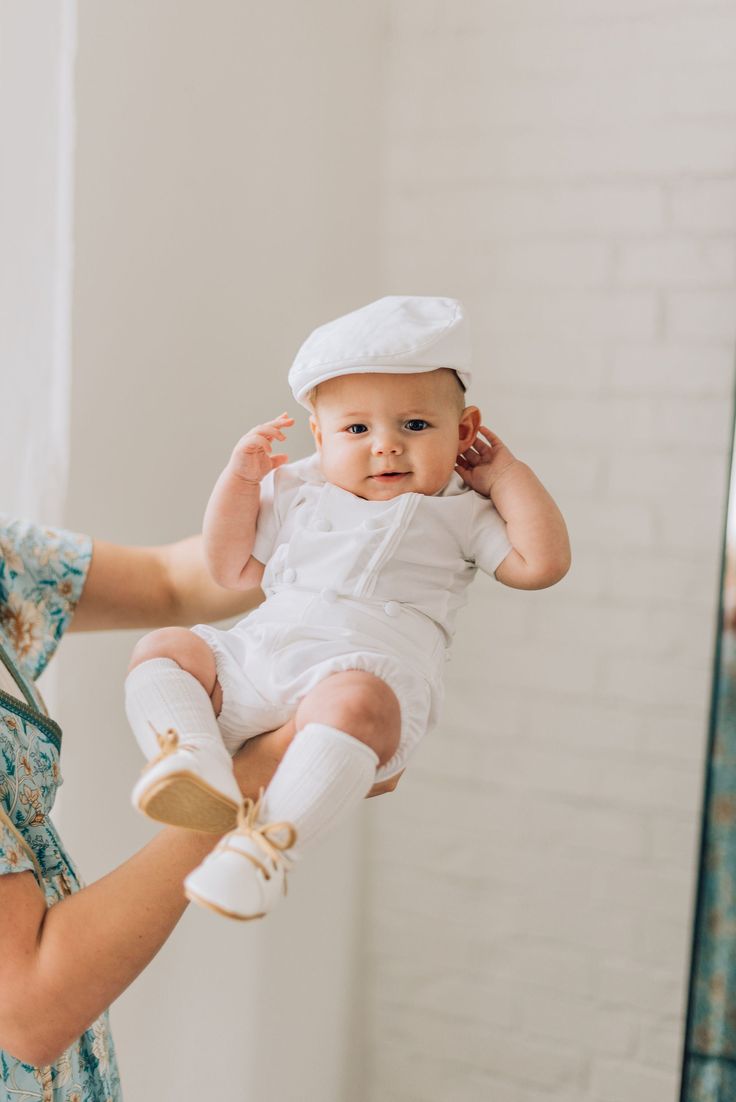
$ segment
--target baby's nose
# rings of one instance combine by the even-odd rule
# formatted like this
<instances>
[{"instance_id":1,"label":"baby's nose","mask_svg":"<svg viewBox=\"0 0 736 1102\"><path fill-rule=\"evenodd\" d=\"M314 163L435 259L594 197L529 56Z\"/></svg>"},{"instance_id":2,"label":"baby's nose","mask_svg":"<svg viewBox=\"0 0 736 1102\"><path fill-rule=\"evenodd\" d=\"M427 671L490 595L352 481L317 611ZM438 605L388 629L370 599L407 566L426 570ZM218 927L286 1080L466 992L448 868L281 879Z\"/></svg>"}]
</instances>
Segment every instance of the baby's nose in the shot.
<instances>
[{"instance_id":1,"label":"baby's nose","mask_svg":"<svg viewBox=\"0 0 736 1102\"><path fill-rule=\"evenodd\" d=\"M380 435L376 435L374 439L372 449L374 454L378 455L389 454L398 454L402 451L402 446L399 438L391 434L384 434Z\"/></svg>"}]
</instances>

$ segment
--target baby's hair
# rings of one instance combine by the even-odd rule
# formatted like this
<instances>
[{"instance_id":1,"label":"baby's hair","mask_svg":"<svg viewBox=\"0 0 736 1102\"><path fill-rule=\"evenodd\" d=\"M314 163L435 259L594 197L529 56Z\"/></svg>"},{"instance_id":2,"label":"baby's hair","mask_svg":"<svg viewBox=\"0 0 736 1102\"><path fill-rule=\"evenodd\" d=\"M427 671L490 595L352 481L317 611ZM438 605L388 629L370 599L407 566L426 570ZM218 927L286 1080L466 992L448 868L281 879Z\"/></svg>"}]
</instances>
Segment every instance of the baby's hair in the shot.
<instances>
[{"instance_id":1,"label":"baby's hair","mask_svg":"<svg viewBox=\"0 0 736 1102\"><path fill-rule=\"evenodd\" d=\"M460 415L465 407L465 398L466 388L456 371L452 369L442 369L451 371L457 385L455 391L457 408ZM306 399L310 406L313 412L315 411L317 394L319 389L319 383L306 394Z\"/></svg>"},{"instance_id":2,"label":"baby's hair","mask_svg":"<svg viewBox=\"0 0 736 1102\"><path fill-rule=\"evenodd\" d=\"M318 390L318 385L310 390L306 395L306 400L309 404L314 412L316 402L316 398Z\"/></svg>"},{"instance_id":3,"label":"baby's hair","mask_svg":"<svg viewBox=\"0 0 736 1102\"><path fill-rule=\"evenodd\" d=\"M455 370L450 369L457 385L457 387L453 388L456 398L458 413L461 414L465 408L466 404L465 399L466 391L466 387Z\"/></svg>"}]
</instances>

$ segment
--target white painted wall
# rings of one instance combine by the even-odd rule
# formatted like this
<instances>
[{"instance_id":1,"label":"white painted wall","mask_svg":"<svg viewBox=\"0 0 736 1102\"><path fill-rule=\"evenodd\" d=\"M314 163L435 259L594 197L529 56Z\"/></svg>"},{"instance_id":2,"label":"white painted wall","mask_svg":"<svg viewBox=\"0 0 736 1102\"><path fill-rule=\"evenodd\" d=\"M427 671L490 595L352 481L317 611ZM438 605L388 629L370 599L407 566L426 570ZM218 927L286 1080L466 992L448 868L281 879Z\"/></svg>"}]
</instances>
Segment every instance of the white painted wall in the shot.
<instances>
[{"instance_id":1,"label":"white painted wall","mask_svg":"<svg viewBox=\"0 0 736 1102\"><path fill-rule=\"evenodd\" d=\"M472 392L494 430L538 471L563 508L571 529L575 563L567 580L548 593L518 594L479 579L458 637L442 729L424 745L391 805L371 808L369 944L366 958L369 1102L674 1102L677 1091L697 825L711 666L734 369L736 238L736 13L731 4L666 0L391 0L384 242L387 286L455 294L466 299L474 325L478 381Z\"/></svg>"},{"instance_id":2,"label":"white painted wall","mask_svg":"<svg viewBox=\"0 0 736 1102\"><path fill-rule=\"evenodd\" d=\"M243 430L292 404L285 377L296 348L315 323L378 296L376 151L381 89L378 14L371 4L343 5L334 0L257 5L221 0L206 5L178 0L122 5L81 0L79 8L73 430L68 525L120 542L163 542L198 530L210 487ZM164 952L114 1008L112 1016L127 1102L186 1102L206 1098L341 1102L357 1066L350 1049L354 1018L353 945L358 933L360 824L329 843L290 884L289 903L266 924L230 924L192 908ZM134 635L70 638L62 655L66 837L88 880L106 871L150 835L148 827L129 807L129 792L142 764L122 712L122 683ZM295 458L309 445L305 414L290 444Z\"/></svg>"},{"instance_id":3,"label":"white painted wall","mask_svg":"<svg viewBox=\"0 0 736 1102\"><path fill-rule=\"evenodd\" d=\"M550 486L570 521L575 559L570 578L549 593L519 594L479 579L460 630L442 727L423 747L396 796L368 804L369 860L353 867L361 882L324 904L322 886L348 869L357 840L334 841L267 929L235 932L195 914L114 1013L129 1102L208 1096L385 1102L673 1102L676 1090L733 378L735 241L736 16L730 5L704 0L388 0L388 31L379 5L215 4L98 5L82 0L79 17L77 219L72 486L67 522L116 540L165 540L196 528L210 483L241 427L288 403L285 370L301 338L316 323L385 292L450 293L466 299L474 322L478 381L473 394L492 425ZM119 696L130 637L68 643L64 701L66 800L81 809L66 831L90 879L147 833L124 807L137 766ZM360 989L349 965L356 940L365 946Z\"/></svg>"},{"instance_id":4,"label":"white painted wall","mask_svg":"<svg viewBox=\"0 0 736 1102\"><path fill-rule=\"evenodd\" d=\"M51 7L36 0L21 4L0 0L0 279L0 379L6 409L12 395L12 416L4 416L0 445L0 510L50 523L60 521L66 485L68 445L69 319L71 280L73 128L72 84L73 80L76 4L66 0Z\"/></svg>"}]
</instances>

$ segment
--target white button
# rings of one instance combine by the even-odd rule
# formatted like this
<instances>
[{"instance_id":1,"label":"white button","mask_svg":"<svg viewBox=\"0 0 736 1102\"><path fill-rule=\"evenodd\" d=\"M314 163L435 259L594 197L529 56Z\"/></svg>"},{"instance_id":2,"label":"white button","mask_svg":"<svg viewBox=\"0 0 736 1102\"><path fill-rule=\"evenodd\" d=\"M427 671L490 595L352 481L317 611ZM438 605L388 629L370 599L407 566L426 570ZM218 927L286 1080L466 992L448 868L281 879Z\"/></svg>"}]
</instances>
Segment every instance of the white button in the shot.
<instances>
[{"instance_id":1,"label":"white button","mask_svg":"<svg viewBox=\"0 0 736 1102\"><path fill-rule=\"evenodd\" d=\"M451 659L451 652L448 650L446 650L444 656L444 661L448 663Z\"/></svg>"},{"instance_id":2,"label":"white button","mask_svg":"<svg viewBox=\"0 0 736 1102\"><path fill-rule=\"evenodd\" d=\"M321 591L321 595L322 599L329 603L333 603L337 601L338 595L334 589L326 588Z\"/></svg>"},{"instance_id":3,"label":"white button","mask_svg":"<svg viewBox=\"0 0 736 1102\"><path fill-rule=\"evenodd\" d=\"M327 518L321 517L315 520L314 525L314 529L318 531L324 532L328 532L332 530L332 524Z\"/></svg>"},{"instance_id":4,"label":"white button","mask_svg":"<svg viewBox=\"0 0 736 1102\"><path fill-rule=\"evenodd\" d=\"M380 528L384 526L384 522L381 517L373 517L371 518L367 518L363 523L363 527L371 530Z\"/></svg>"},{"instance_id":5,"label":"white button","mask_svg":"<svg viewBox=\"0 0 736 1102\"><path fill-rule=\"evenodd\" d=\"M401 605L395 601L389 601L384 606L384 611L388 616L393 617L399 616L401 612Z\"/></svg>"},{"instance_id":6,"label":"white button","mask_svg":"<svg viewBox=\"0 0 736 1102\"><path fill-rule=\"evenodd\" d=\"M288 583L291 583L295 581L297 576L296 572L293 568L289 567L284 570L283 575L283 580Z\"/></svg>"}]
</instances>

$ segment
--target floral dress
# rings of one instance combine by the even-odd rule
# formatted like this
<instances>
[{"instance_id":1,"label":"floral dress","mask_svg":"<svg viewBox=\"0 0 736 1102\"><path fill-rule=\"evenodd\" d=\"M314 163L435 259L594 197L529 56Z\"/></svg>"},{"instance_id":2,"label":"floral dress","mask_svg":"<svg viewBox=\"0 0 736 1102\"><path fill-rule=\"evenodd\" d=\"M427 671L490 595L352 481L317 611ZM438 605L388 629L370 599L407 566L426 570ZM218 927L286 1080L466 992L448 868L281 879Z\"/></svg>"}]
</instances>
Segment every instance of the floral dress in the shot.
<instances>
[{"instance_id":1,"label":"floral dress","mask_svg":"<svg viewBox=\"0 0 736 1102\"><path fill-rule=\"evenodd\" d=\"M34 683L47 664L71 618L83 588L91 556L91 540L65 531L48 529L0 516L0 876L31 870L42 889L49 907L81 888L80 879L49 816L61 778L59 764L62 731L48 715ZM106 1012L50 1067L33 1067L0 1049L0 1102L118 1102L123 1096Z\"/></svg>"}]
</instances>

